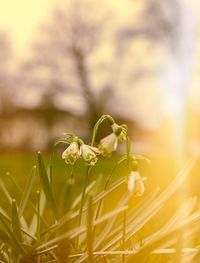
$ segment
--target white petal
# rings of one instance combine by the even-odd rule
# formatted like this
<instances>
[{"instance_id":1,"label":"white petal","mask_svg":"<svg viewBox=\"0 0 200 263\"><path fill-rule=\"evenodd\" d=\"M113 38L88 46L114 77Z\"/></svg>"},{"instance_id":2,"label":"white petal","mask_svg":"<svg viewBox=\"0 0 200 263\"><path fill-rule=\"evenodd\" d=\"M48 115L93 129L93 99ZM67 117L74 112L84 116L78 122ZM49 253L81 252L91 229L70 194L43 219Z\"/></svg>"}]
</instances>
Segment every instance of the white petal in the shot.
<instances>
[{"instance_id":1,"label":"white petal","mask_svg":"<svg viewBox=\"0 0 200 263\"><path fill-rule=\"evenodd\" d=\"M89 149L90 149L97 154L100 154L100 152L98 148L94 147L88 145Z\"/></svg>"}]
</instances>

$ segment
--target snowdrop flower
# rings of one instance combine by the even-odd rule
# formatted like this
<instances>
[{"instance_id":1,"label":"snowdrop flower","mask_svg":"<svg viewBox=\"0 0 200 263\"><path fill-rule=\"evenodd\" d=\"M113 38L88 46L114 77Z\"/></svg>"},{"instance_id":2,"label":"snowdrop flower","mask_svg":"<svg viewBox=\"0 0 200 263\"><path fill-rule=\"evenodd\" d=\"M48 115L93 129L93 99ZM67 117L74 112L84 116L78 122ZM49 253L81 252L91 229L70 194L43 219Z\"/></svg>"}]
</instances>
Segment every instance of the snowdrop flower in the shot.
<instances>
[{"instance_id":1,"label":"snowdrop flower","mask_svg":"<svg viewBox=\"0 0 200 263\"><path fill-rule=\"evenodd\" d=\"M78 143L75 141L73 141L63 153L62 155L62 159L64 159L67 164L71 164L72 165L79 159L80 155L80 151Z\"/></svg>"},{"instance_id":2,"label":"snowdrop flower","mask_svg":"<svg viewBox=\"0 0 200 263\"><path fill-rule=\"evenodd\" d=\"M118 125L115 123L111 126L113 130L113 132L117 137L117 139L121 142L125 141L126 139L127 131L127 127L124 125Z\"/></svg>"},{"instance_id":3,"label":"snowdrop flower","mask_svg":"<svg viewBox=\"0 0 200 263\"><path fill-rule=\"evenodd\" d=\"M101 140L99 145L99 149L103 156L109 156L112 152L116 150L118 144L118 140L116 135L113 133L112 133Z\"/></svg>"},{"instance_id":4,"label":"snowdrop flower","mask_svg":"<svg viewBox=\"0 0 200 263\"><path fill-rule=\"evenodd\" d=\"M123 125L121 126L115 123L111 126L114 132L107 136L102 139L101 140L99 144L99 149L103 156L108 156L114 151L117 149L118 141L118 140L121 142L125 140L126 140L126 135L127 131L125 127Z\"/></svg>"},{"instance_id":5,"label":"snowdrop flower","mask_svg":"<svg viewBox=\"0 0 200 263\"><path fill-rule=\"evenodd\" d=\"M89 166L94 166L96 163L98 159L97 159L96 155L100 153L100 151L95 147L90 146L85 144L82 144L80 147L80 151L81 155L85 161L86 161Z\"/></svg>"},{"instance_id":6,"label":"snowdrop flower","mask_svg":"<svg viewBox=\"0 0 200 263\"><path fill-rule=\"evenodd\" d=\"M144 186L143 179L140 175L138 171L133 171L129 174L128 185L128 189L130 193L134 193L137 196L142 196L145 190Z\"/></svg>"}]
</instances>

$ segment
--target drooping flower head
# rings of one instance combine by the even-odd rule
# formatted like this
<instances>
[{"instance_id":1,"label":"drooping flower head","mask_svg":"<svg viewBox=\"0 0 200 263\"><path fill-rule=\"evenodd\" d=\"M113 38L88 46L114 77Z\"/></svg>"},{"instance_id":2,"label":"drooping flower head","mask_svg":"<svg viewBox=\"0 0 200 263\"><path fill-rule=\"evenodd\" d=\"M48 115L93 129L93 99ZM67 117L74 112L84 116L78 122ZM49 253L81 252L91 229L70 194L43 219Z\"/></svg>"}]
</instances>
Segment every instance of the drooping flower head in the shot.
<instances>
[{"instance_id":1,"label":"drooping flower head","mask_svg":"<svg viewBox=\"0 0 200 263\"><path fill-rule=\"evenodd\" d=\"M125 141L126 139L127 132L127 128L126 125L119 125L115 123L111 126L113 131L113 132L117 137L117 139L121 142Z\"/></svg>"},{"instance_id":2,"label":"drooping flower head","mask_svg":"<svg viewBox=\"0 0 200 263\"><path fill-rule=\"evenodd\" d=\"M110 156L112 152L116 150L117 149L118 141L123 142L125 139L126 141L126 135L127 131L125 126L123 125L117 125L115 122L111 127L113 131L114 132L107 136L102 139L101 140L99 144L99 149L103 156Z\"/></svg>"},{"instance_id":3,"label":"drooping flower head","mask_svg":"<svg viewBox=\"0 0 200 263\"><path fill-rule=\"evenodd\" d=\"M85 144L83 144L80 146L80 150L82 158L84 159L89 166L94 166L96 164L97 160L98 160L96 155L100 153L100 151L95 147L90 146Z\"/></svg>"},{"instance_id":4,"label":"drooping flower head","mask_svg":"<svg viewBox=\"0 0 200 263\"><path fill-rule=\"evenodd\" d=\"M100 152L96 147L93 147L85 144L84 143L80 138L76 137L74 137L72 142L69 145L65 151L63 152L62 157L68 165L69 164L74 165L77 160L82 157L87 164L91 166L95 165L97 161L97 159L96 155L101 153Z\"/></svg>"},{"instance_id":5,"label":"drooping flower head","mask_svg":"<svg viewBox=\"0 0 200 263\"><path fill-rule=\"evenodd\" d=\"M129 173L128 184L128 188L129 192L134 194L136 196L141 196L143 195L145 190L144 186L143 179L140 175L138 171L131 171L130 175Z\"/></svg>"},{"instance_id":6,"label":"drooping flower head","mask_svg":"<svg viewBox=\"0 0 200 263\"><path fill-rule=\"evenodd\" d=\"M62 159L64 159L67 164L71 164L72 165L79 159L80 155L80 151L79 146L77 141L75 141L77 140L73 141L63 153L62 155Z\"/></svg>"}]
</instances>

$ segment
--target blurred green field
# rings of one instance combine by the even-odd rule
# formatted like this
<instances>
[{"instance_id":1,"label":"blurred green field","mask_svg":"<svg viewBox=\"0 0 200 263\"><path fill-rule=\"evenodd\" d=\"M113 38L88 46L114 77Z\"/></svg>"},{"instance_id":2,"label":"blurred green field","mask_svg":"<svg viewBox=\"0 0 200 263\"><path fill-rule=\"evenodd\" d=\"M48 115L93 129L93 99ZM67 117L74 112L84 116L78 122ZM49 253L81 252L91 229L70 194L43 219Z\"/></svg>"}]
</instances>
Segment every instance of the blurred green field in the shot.
<instances>
[{"instance_id":1,"label":"blurred green field","mask_svg":"<svg viewBox=\"0 0 200 263\"><path fill-rule=\"evenodd\" d=\"M139 161L139 170L140 174L148 179L145 183L147 191L151 190L153 188L158 186L162 188L171 181L178 171L178 166L177 168L175 162L172 158L164 156L147 156L150 160L152 164L148 164L144 161ZM5 153L0 153L0 176L5 176L8 171L14 178L15 178L17 182L23 186L30 172L32 167L37 163L37 153L33 153L25 152L27 153L17 152L7 152ZM99 174L103 174L105 178L110 172L116 163L120 159L120 155L114 155L110 158L100 158L93 170L90 176L90 180L95 179ZM53 177L55 185L60 183L67 178L70 173L71 167L64 162L61 157L61 153L56 153L54 158ZM82 161L79 161L76 165L74 170L75 178L77 182L77 186L81 185L82 181L86 168L86 167ZM121 165L121 166L117 168L114 176L114 179L124 175L125 173L125 165ZM45 163L48 166L50 158L50 153L44 153L43 155Z\"/></svg>"},{"instance_id":2,"label":"blurred green field","mask_svg":"<svg viewBox=\"0 0 200 263\"><path fill-rule=\"evenodd\" d=\"M145 182L146 190L147 192L151 190L156 187L164 188L176 175L180 169L180 168L176 166L176 159L171 156L158 156L160 155L152 156L151 155L146 157L150 159L151 163L152 164L148 164L144 161L139 161L139 170L140 174L148 179ZM27 152L24 153L20 152L7 152L3 153L0 153L0 176L5 176L8 171L22 187L24 185L30 172L32 167L37 163L37 153L33 153ZM53 176L54 183L56 187L65 180L70 173L71 169L70 165L66 165L64 161L62 160L60 152L56 152L54 159ZM114 155L110 158L105 158L101 157L94 168L90 176L90 180L94 180L100 173L106 178L116 163L120 159L120 155ZM75 167L74 171L77 187L81 186L86 167L82 161L78 161ZM200 162L198 162L193 170L189 180L191 182L188 184L195 184L193 189L195 194L199 194L195 190L195 186L198 181L200 168ZM118 178L125 174L125 165L122 165L116 169L113 179ZM50 153L43 153L44 161L48 168L50 157ZM15 192L15 189L12 190Z\"/></svg>"}]
</instances>

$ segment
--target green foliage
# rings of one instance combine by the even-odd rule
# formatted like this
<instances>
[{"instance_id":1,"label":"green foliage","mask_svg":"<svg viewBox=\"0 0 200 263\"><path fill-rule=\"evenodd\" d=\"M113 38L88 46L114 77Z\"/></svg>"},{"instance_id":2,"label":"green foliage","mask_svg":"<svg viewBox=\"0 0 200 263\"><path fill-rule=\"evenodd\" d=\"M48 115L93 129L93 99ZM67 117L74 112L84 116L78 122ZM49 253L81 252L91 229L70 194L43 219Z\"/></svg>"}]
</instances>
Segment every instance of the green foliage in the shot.
<instances>
[{"instance_id":1,"label":"green foliage","mask_svg":"<svg viewBox=\"0 0 200 263\"><path fill-rule=\"evenodd\" d=\"M91 180L90 176L94 166L89 166L82 156L72 165L63 163L66 167L67 173L64 183L57 190L54 184L54 150L61 142L69 146L75 139L81 146L84 142L75 136L67 134L65 138L59 139L54 143L48 169L45 164L41 152L37 156L37 165L32 168L25 187L21 188L10 174L5 177L0 178L0 185L1 191L6 200L6 207L0 209L0 261L9 263L38 262L43 263L58 262L62 263L67 262L153 262L172 262L180 262L184 258L184 262L191 262L198 257L198 244L189 248L184 247L183 237L194 236L199 229L200 211L197 207L195 198L190 198L182 201L179 208L166 217L165 223L151 231L147 230L158 213L162 213L163 217L169 212L165 210L169 202L173 203L174 196L190 173L198 157L194 156L183 168L176 178L162 191L157 188L141 197L137 197L133 191L128 191L129 172L135 172L138 166L137 162L143 160L149 162L148 158L131 153L131 144L126 133L126 154L116 161L110 171L103 175L101 169L101 158L97 157L100 161L96 164L99 175ZM98 127L107 119L112 126L114 119L105 114L98 122L94 129L90 146L94 147ZM16 189L18 194L15 201L15 196L6 183L7 178ZM83 189L78 188L77 171L83 176ZM123 171L120 177L115 176L118 171ZM76 162L80 162L79 169L76 169ZM115 140L119 139L116 134Z\"/></svg>"}]
</instances>

